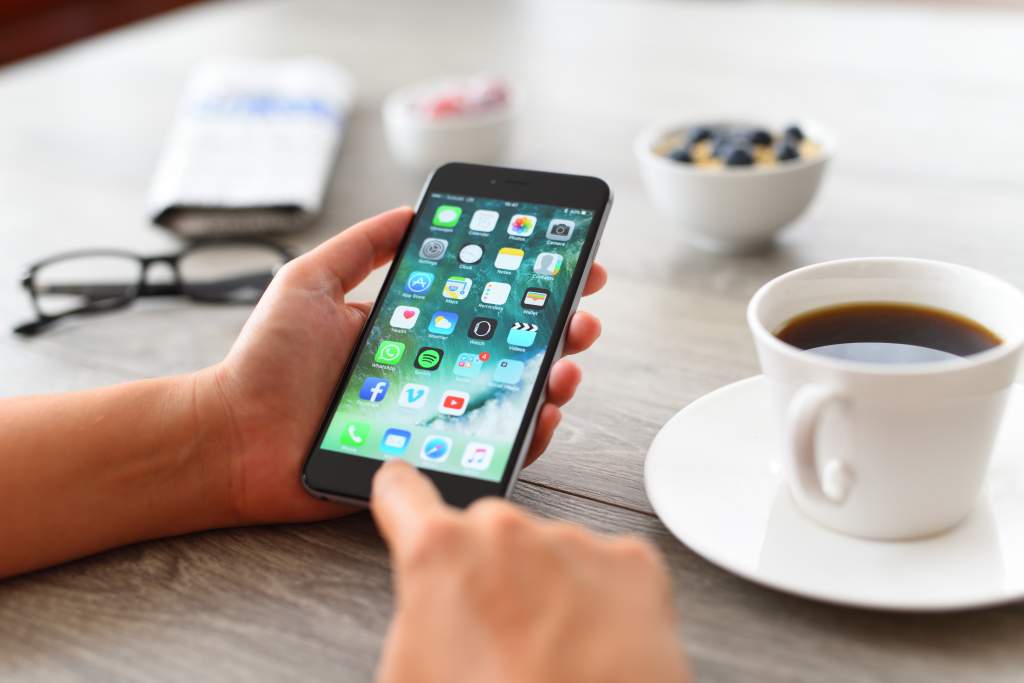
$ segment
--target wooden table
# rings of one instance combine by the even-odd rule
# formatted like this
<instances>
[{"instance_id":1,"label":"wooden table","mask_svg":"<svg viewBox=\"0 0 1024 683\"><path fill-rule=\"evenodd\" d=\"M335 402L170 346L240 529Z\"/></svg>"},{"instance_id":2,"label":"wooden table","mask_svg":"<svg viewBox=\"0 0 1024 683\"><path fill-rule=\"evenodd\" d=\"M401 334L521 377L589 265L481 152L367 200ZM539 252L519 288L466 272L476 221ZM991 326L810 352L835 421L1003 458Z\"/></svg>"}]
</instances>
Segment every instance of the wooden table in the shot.
<instances>
[{"instance_id":1,"label":"wooden table","mask_svg":"<svg viewBox=\"0 0 1024 683\"><path fill-rule=\"evenodd\" d=\"M523 475L514 499L539 514L575 520L596 529L642 534L662 548L674 573L687 648L702 681L1020 680L1024 673L1024 605L940 616L893 615L825 606L764 589L719 570L676 542L653 515L642 486L642 460L656 431L674 412L705 392L758 371L744 322L744 304L760 283L795 266L832 258L862 255L908 255L949 259L981 267L1023 286L1024 156L1024 12L966 6L882 3L492 2L221 2L189 9L0 70L0 318L6 327L29 314L15 277L24 264L59 249L116 244L149 253L175 243L144 219L144 196L188 70L208 54L325 55L350 69L360 85L359 106L347 135L324 221L298 239L305 248L369 213L414 200L422 179L400 173L384 150L378 111L383 94L402 83L443 73L486 70L507 74L519 85L525 108L509 164L596 174L609 180L618 195L601 254L613 277L607 290L587 304L605 320L604 339L580 360L588 376L545 459ZM0 678L127 680L159 678L368 680L392 609L387 556L367 515L357 515L329 523L218 531L134 546L0 583ZM716 257L690 249L647 202L632 156L632 136L648 121L735 112L771 119L809 115L831 126L839 141L838 158L815 205L773 253L743 258ZM28 342L0 332L0 391L4 394L68 390L199 368L223 357L247 311L150 301L126 311L67 324ZM363 289L372 298L380 275Z\"/></svg>"}]
</instances>

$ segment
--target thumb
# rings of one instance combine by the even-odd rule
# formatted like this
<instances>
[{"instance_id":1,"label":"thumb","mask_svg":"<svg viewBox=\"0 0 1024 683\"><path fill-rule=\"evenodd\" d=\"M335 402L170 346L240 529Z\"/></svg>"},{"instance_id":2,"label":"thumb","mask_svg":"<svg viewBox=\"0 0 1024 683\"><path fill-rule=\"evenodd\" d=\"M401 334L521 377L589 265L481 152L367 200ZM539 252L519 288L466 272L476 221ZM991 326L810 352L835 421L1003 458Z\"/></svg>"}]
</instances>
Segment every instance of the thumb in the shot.
<instances>
[{"instance_id":1,"label":"thumb","mask_svg":"<svg viewBox=\"0 0 1024 683\"><path fill-rule=\"evenodd\" d=\"M400 207L371 217L352 226L299 258L303 271L308 267L313 271L328 270L340 283L344 292L348 292L362 281L375 269L389 262L393 257L415 213L409 207Z\"/></svg>"}]
</instances>

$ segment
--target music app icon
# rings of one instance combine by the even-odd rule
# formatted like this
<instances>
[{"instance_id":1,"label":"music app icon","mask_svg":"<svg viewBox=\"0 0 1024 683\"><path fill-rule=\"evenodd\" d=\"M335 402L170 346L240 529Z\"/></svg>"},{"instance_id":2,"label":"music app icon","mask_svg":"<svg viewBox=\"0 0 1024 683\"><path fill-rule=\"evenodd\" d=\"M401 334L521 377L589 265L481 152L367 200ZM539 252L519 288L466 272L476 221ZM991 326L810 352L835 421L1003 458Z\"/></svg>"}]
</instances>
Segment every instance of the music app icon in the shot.
<instances>
[{"instance_id":1,"label":"music app icon","mask_svg":"<svg viewBox=\"0 0 1024 683\"><path fill-rule=\"evenodd\" d=\"M494 452L494 448L492 445L474 442L470 442L466 447L461 460L462 466L469 469L480 470L486 470L490 465Z\"/></svg>"}]
</instances>

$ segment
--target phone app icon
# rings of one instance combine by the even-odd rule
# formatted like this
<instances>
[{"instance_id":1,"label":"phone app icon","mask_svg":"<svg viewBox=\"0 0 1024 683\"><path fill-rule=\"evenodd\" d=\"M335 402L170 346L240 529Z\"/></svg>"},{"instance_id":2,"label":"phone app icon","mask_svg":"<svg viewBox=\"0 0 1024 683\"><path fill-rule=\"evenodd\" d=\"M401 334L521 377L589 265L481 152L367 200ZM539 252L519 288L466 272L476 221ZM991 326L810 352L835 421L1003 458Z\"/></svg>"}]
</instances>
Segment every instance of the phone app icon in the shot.
<instances>
[{"instance_id":1,"label":"phone app icon","mask_svg":"<svg viewBox=\"0 0 1024 683\"><path fill-rule=\"evenodd\" d=\"M409 306L398 306L394 311L389 324L394 328L403 329L410 329L414 327L418 319L420 308Z\"/></svg>"},{"instance_id":2,"label":"phone app icon","mask_svg":"<svg viewBox=\"0 0 1024 683\"><path fill-rule=\"evenodd\" d=\"M447 459L453 442L450 438L438 435L432 435L425 440L422 446L420 455L422 459L433 462L442 462Z\"/></svg>"},{"instance_id":3,"label":"phone app icon","mask_svg":"<svg viewBox=\"0 0 1024 683\"><path fill-rule=\"evenodd\" d=\"M575 222L567 219L552 219L549 223L546 233L547 239L562 242L566 242L571 239L575 226Z\"/></svg>"},{"instance_id":4,"label":"phone app icon","mask_svg":"<svg viewBox=\"0 0 1024 683\"><path fill-rule=\"evenodd\" d=\"M442 205L436 208L432 223L435 227L452 228L458 223L462 213L462 208L450 205Z\"/></svg>"},{"instance_id":5,"label":"phone app icon","mask_svg":"<svg viewBox=\"0 0 1024 683\"><path fill-rule=\"evenodd\" d=\"M409 431L396 428L388 428L385 432L381 440L379 448L382 452L395 455L401 455L407 448L412 436Z\"/></svg>"},{"instance_id":6,"label":"phone app icon","mask_svg":"<svg viewBox=\"0 0 1024 683\"><path fill-rule=\"evenodd\" d=\"M462 466L469 469L480 470L485 470L489 467L494 455L494 448L492 445L474 442L470 442L465 449L461 461Z\"/></svg>"},{"instance_id":7,"label":"phone app icon","mask_svg":"<svg viewBox=\"0 0 1024 683\"><path fill-rule=\"evenodd\" d=\"M468 278L459 276L453 276L448 278L442 291L443 296L448 299L461 300L467 298L472 286L472 280Z\"/></svg>"},{"instance_id":8,"label":"phone app icon","mask_svg":"<svg viewBox=\"0 0 1024 683\"><path fill-rule=\"evenodd\" d=\"M509 247L500 248L494 264L496 268L504 270L518 270L525 254L524 250Z\"/></svg>"},{"instance_id":9,"label":"phone app icon","mask_svg":"<svg viewBox=\"0 0 1024 683\"><path fill-rule=\"evenodd\" d=\"M437 311L431 318L428 328L429 332L446 336L452 334L457 324L459 316L455 312Z\"/></svg>"},{"instance_id":10,"label":"phone app icon","mask_svg":"<svg viewBox=\"0 0 1024 683\"><path fill-rule=\"evenodd\" d=\"M521 214L516 214L511 219L507 229L507 233L514 236L527 237L533 233L536 223L536 216Z\"/></svg>"},{"instance_id":11,"label":"phone app icon","mask_svg":"<svg viewBox=\"0 0 1024 683\"><path fill-rule=\"evenodd\" d=\"M560 272L563 262L563 257L559 254L544 252L537 256L533 269L534 273L543 275L554 276Z\"/></svg>"},{"instance_id":12,"label":"phone app icon","mask_svg":"<svg viewBox=\"0 0 1024 683\"><path fill-rule=\"evenodd\" d=\"M375 362L386 365L395 365L400 361L404 354L405 344L401 342L385 340L380 342L374 357Z\"/></svg>"},{"instance_id":13,"label":"phone app icon","mask_svg":"<svg viewBox=\"0 0 1024 683\"><path fill-rule=\"evenodd\" d=\"M466 411L470 398L468 393L454 390L444 391L438 410L442 414L452 416L462 416Z\"/></svg>"},{"instance_id":14,"label":"phone app icon","mask_svg":"<svg viewBox=\"0 0 1024 683\"><path fill-rule=\"evenodd\" d=\"M526 364L521 361L510 359L501 359L497 364L492 377L493 381L499 383L513 385L518 384L522 376Z\"/></svg>"},{"instance_id":15,"label":"phone app icon","mask_svg":"<svg viewBox=\"0 0 1024 683\"><path fill-rule=\"evenodd\" d=\"M492 338L497 328L497 320L493 318L477 317L472 320L468 330L468 336L473 339L488 340Z\"/></svg>"},{"instance_id":16,"label":"phone app icon","mask_svg":"<svg viewBox=\"0 0 1024 683\"><path fill-rule=\"evenodd\" d=\"M405 292L413 294L424 294L429 290L434 280L434 274L428 272L418 271L410 273L405 285Z\"/></svg>"},{"instance_id":17,"label":"phone app icon","mask_svg":"<svg viewBox=\"0 0 1024 683\"><path fill-rule=\"evenodd\" d=\"M481 261L484 254L484 249L481 245L473 243L468 243L461 248L458 253L458 259L462 264L469 265L473 265Z\"/></svg>"},{"instance_id":18,"label":"phone app icon","mask_svg":"<svg viewBox=\"0 0 1024 683\"><path fill-rule=\"evenodd\" d=\"M426 238L423 242L419 251L420 258L433 261L439 261L446 253L448 245L448 241L440 238Z\"/></svg>"},{"instance_id":19,"label":"phone app icon","mask_svg":"<svg viewBox=\"0 0 1024 683\"><path fill-rule=\"evenodd\" d=\"M460 353L457 357L453 370L453 374L460 377L471 378L479 376L485 362L490 358L490 354L486 352L480 353Z\"/></svg>"},{"instance_id":20,"label":"phone app icon","mask_svg":"<svg viewBox=\"0 0 1024 683\"><path fill-rule=\"evenodd\" d=\"M359 392L359 398L366 401L375 402L381 402L387 394L389 386L389 381L382 378L374 377L367 377L364 382Z\"/></svg>"},{"instance_id":21,"label":"phone app icon","mask_svg":"<svg viewBox=\"0 0 1024 683\"><path fill-rule=\"evenodd\" d=\"M368 437L370 430L370 424L362 422L350 422L343 427L340 440L342 445L357 448L364 445Z\"/></svg>"},{"instance_id":22,"label":"phone app icon","mask_svg":"<svg viewBox=\"0 0 1024 683\"><path fill-rule=\"evenodd\" d=\"M488 233L492 232L495 228L499 219L499 213L496 211L480 209L474 212L469 225L470 230L479 232Z\"/></svg>"},{"instance_id":23,"label":"phone app icon","mask_svg":"<svg viewBox=\"0 0 1024 683\"><path fill-rule=\"evenodd\" d=\"M419 369L432 371L438 368L443 357L443 350L431 347L422 347L418 352L414 360L414 367Z\"/></svg>"},{"instance_id":24,"label":"phone app icon","mask_svg":"<svg viewBox=\"0 0 1024 683\"><path fill-rule=\"evenodd\" d=\"M429 396L429 389L426 385L409 383L404 385L399 394L399 398L398 403L399 407L411 409L420 409L425 406L427 397Z\"/></svg>"},{"instance_id":25,"label":"phone app icon","mask_svg":"<svg viewBox=\"0 0 1024 683\"><path fill-rule=\"evenodd\" d=\"M525 292L521 304L523 308L544 309L550 294L549 290L541 288L528 288Z\"/></svg>"},{"instance_id":26,"label":"phone app icon","mask_svg":"<svg viewBox=\"0 0 1024 683\"><path fill-rule=\"evenodd\" d=\"M507 342L509 345L527 348L533 345L538 329L537 325L529 323L514 322L507 336Z\"/></svg>"},{"instance_id":27,"label":"phone app icon","mask_svg":"<svg viewBox=\"0 0 1024 683\"><path fill-rule=\"evenodd\" d=\"M505 304L511 291L511 285L507 283L495 281L490 281L485 286L481 298L481 303L500 306Z\"/></svg>"}]
</instances>

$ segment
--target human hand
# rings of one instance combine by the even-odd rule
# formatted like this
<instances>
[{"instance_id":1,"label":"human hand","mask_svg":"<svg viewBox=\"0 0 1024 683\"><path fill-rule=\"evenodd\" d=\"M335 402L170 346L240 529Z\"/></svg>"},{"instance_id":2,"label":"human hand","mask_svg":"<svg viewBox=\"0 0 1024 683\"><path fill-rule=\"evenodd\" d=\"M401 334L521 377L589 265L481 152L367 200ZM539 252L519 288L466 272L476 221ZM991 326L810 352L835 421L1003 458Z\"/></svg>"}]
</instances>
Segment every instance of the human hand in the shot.
<instances>
[{"instance_id":1,"label":"human hand","mask_svg":"<svg viewBox=\"0 0 1024 683\"><path fill-rule=\"evenodd\" d=\"M508 502L494 498L480 500L462 512L444 504L430 481L405 462L395 460L385 463L374 478L371 511L391 551L396 597L395 615L384 646L378 676L380 683L466 683L611 681L682 682L690 679L678 636L668 577L660 556L647 543L632 537L600 537L578 526L532 518Z\"/></svg>"},{"instance_id":2,"label":"human hand","mask_svg":"<svg viewBox=\"0 0 1024 683\"><path fill-rule=\"evenodd\" d=\"M197 374L198 399L206 418L219 424L218 430L225 434L232 505L239 523L310 520L338 516L347 508L315 499L300 486L300 468L342 369L364 325L373 304L347 301L345 295L373 271L391 261L413 214L409 208L398 208L359 223L284 266L263 295L224 362ZM553 366L549 380L546 404L542 408L527 462L532 462L546 448L560 419L559 407L571 399L582 376L577 365L563 358ZM600 323L594 316L579 311L571 322L564 353L571 354L587 349L600 335ZM606 282L606 271L595 263L583 294L597 292Z\"/></svg>"}]
</instances>

